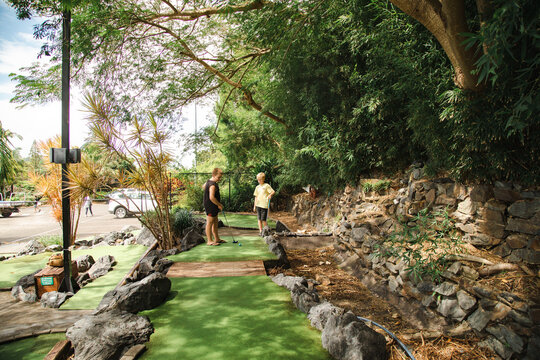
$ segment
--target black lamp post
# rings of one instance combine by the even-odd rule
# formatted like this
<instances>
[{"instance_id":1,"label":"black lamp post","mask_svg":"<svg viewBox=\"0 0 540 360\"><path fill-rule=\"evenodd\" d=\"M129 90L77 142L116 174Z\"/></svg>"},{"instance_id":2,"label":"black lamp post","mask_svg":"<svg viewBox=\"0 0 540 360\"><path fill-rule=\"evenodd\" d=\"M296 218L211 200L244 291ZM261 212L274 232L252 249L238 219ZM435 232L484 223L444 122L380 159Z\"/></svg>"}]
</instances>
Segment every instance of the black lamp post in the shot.
<instances>
[{"instance_id":1,"label":"black lamp post","mask_svg":"<svg viewBox=\"0 0 540 360\"><path fill-rule=\"evenodd\" d=\"M70 89L70 42L71 10L63 10L62 35L62 131L61 142L62 148L50 148L50 158L51 162L61 164L62 170L62 217L63 247L64 277L59 290L65 292L74 292L74 287L71 270L71 254L69 248L71 245L71 220L70 197L68 171L69 167L69 163L76 163L80 162L80 149L70 149L69 138L69 111Z\"/></svg>"}]
</instances>

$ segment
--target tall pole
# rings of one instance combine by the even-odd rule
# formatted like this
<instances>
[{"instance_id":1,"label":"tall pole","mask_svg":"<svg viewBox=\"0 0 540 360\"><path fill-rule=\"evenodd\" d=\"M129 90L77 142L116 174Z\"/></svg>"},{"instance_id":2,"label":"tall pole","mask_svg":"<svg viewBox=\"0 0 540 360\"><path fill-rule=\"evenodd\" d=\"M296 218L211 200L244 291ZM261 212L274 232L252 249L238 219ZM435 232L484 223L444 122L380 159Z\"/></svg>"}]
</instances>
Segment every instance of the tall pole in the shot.
<instances>
[{"instance_id":1,"label":"tall pole","mask_svg":"<svg viewBox=\"0 0 540 360\"><path fill-rule=\"evenodd\" d=\"M71 10L63 10L62 48L62 122L61 137L62 147L66 152L66 156L68 156L70 147L69 140L69 132L70 70L70 36ZM62 221L63 243L64 273L64 279L61 287L64 292L74 292L71 276L71 254L69 248L71 245L71 223L70 200L69 182L68 175L69 161L65 161L62 165Z\"/></svg>"}]
</instances>

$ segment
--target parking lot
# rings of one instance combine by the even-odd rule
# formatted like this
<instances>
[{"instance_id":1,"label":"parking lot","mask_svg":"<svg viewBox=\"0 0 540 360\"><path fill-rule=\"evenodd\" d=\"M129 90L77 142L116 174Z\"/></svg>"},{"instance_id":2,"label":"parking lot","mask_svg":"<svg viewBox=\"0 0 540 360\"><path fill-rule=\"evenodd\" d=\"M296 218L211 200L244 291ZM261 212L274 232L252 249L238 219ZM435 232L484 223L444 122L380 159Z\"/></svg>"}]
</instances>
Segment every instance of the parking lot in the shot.
<instances>
[{"instance_id":1,"label":"parking lot","mask_svg":"<svg viewBox=\"0 0 540 360\"><path fill-rule=\"evenodd\" d=\"M15 243L26 242L36 237L51 235L61 235L61 229L60 225L52 216L50 206L40 206L39 212L35 212L33 207L25 207L20 209L21 213L15 213L7 218L0 217L0 245L14 244ZM127 225L134 225L140 227L140 223L138 219L134 217L129 217L121 219L116 218L113 214L109 214L107 208L107 204L98 203L94 203L92 207L93 212L93 216L85 216L84 209L82 210L77 234L81 238L120 230Z\"/></svg>"}]
</instances>

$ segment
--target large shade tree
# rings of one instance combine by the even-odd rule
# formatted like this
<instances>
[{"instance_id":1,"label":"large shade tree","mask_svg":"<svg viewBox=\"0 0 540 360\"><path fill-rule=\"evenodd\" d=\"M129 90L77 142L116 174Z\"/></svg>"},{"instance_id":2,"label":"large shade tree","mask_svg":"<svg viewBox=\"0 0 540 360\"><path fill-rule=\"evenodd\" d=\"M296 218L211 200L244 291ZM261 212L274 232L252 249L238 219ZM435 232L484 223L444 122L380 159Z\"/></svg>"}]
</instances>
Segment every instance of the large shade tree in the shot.
<instances>
[{"instance_id":1,"label":"large shade tree","mask_svg":"<svg viewBox=\"0 0 540 360\"><path fill-rule=\"evenodd\" d=\"M319 157L318 164L312 170L334 164L342 179L360 169L369 170L404 152L412 156L415 151L407 143L424 147L425 156L433 158L434 165L471 179L478 173L485 179L526 177L534 182L540 171L534 160L538 155L538 125L534 114L538 113L538 8L533 0L506 1L502 0L429 0L279 1L79 1L73 16L73 63L75 80L81 85L98 89L115 104L126 120L143 107L177 120L176 112L189 101L217 91L221 94L220 120L226 120L225 104L231 100L257 112L256 121L266 120L285 129L267 132L279 149L303 150L297 160L305 163L304 157ZM37 28L36 35L46 41L41 54L51 55L53 66L43 69L32 67L23 75L13 75L19 83L14 102L47 101L56 90L51 84L58 78L58 19L53 17ZM374 38L381 42L381 49L390 49L389 41L400 41L393 49L385 66L371 68L364 65L373 61L371 54L362 59L363 45L376 49ZM353 118L367 116L360 129L367 134L374 128L376 136L389 139L388 144L372 143L373 136L352 136L346 132L347 112L354 108ZM22 17L28 16L30 9L42 14L56 14L49 2L10 0ZM326 16L338 25L350 21L349 32L357 37L342 38L316 30L332 30L330 24L315 27L320 18ZM308 52L312 63L304 63L312 72L285 73L287 62L303 55L297 49ZM431 101L422 102L425 91L410 83L409 79L441 83L426 96ZM328 85L334 85L345 101L333 108L328 106ZM364 105L354 104L346 91L357 92L359 83L367 89ZM301 120L290 111L297 94L306 95L301 100L306 112ZM422 36L424 55L416 36L422 32L412 25L417 19L441 48ZM432 54L439 51L445 55L452 71L440 76L440 60ZM299 75L307 75L314 94L296 92L306 80ZM307 34L338 43L300 42ZM355 18L373 8L379 9L372 20ZM403 83L395 70L411 69ZM349 85L339 89L340 77L349 76ZM276 84L285 85L290 93L271 90ZM394 5L416 20L405 21ZM356 159L368 159L373 163L366 167ZM374 127L367 121L370 110ZM448 80L453 80L456 86L448 86ZM325 51L317 56L317 47ZM407 65L407 56L414 57ZM329 178L321 173L321 180Z\"/></svg>"}]
</instances>

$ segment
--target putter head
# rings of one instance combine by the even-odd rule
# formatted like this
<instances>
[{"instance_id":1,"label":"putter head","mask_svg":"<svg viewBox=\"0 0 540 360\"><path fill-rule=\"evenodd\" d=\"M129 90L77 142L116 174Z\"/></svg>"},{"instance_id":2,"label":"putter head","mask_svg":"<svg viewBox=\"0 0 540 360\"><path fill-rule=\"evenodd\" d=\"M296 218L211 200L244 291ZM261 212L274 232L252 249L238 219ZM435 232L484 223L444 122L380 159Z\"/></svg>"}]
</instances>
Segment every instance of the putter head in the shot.
<instances>
[{"instance_id":1,"label":"putter head","mask_svg":"<svg viewBox=\"0 0 540 360\"><path fill-rule=\"evenodd\" d=\"M239 242L235 240L234 239L232 243L237 243Z\"/></svg>"}]
</instances>

